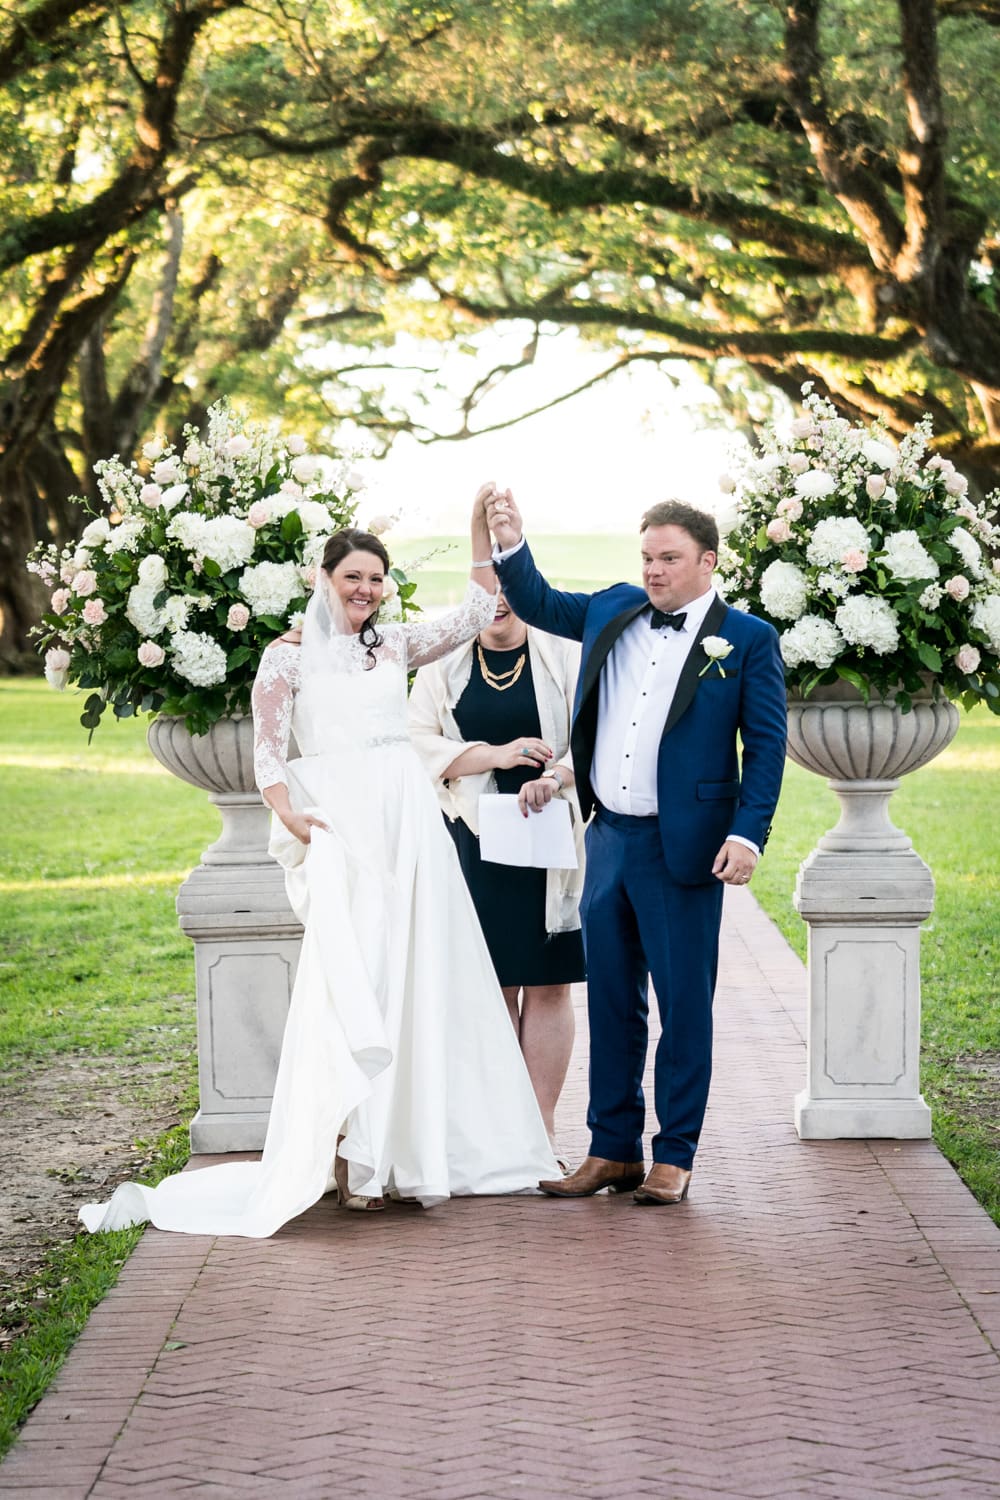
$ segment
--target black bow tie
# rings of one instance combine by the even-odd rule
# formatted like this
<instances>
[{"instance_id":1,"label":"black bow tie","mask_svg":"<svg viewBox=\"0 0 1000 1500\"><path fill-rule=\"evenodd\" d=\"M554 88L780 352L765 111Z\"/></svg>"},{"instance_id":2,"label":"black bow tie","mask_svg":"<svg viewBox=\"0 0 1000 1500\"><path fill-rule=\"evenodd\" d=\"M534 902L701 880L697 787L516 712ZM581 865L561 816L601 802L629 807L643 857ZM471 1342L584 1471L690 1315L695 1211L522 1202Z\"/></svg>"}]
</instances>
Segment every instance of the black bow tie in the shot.
<instances>
[{"instance_id":1,"label":"black bow tie","mask_svg":"<svg viewBox=\"0 0 1000 1500\"><path fill-rule=\"evenodd\" d=\"M651 612L650 623L651 628L656 629L666 626L674 630L682 630L686 619L686 613L666 613L654 607Z\"/></svg>"}]
</instances>

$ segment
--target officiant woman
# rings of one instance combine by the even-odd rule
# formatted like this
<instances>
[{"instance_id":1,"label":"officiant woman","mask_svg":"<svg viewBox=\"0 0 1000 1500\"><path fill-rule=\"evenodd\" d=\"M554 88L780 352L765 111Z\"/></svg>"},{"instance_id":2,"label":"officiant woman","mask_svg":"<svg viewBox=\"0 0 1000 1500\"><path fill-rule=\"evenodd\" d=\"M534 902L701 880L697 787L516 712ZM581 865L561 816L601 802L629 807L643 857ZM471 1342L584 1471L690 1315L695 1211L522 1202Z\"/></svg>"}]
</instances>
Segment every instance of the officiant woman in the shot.
<instances>
[{"instance_id":1,"label":"officiant woman","mask_svg":"<svg viewBox=\"0 0 1000 1500\"><path fill-rule=\"evenodd\" d=\"M554 1144L554 1113L572 1052L574 1025L569 985L586 977L578 908L584 873L583 829L569 749L572 702L579 663L578 645L526 627L500 593L495 619L474 641L418 672L410 698L409 723L412 742L433 779L520 1043L545 1125ZM526 814L555 796L569 802L579 868L546 870L495 864L481 859L478 834L478 803L481 793L517 795Z\"/></svg>"}]
</instances>

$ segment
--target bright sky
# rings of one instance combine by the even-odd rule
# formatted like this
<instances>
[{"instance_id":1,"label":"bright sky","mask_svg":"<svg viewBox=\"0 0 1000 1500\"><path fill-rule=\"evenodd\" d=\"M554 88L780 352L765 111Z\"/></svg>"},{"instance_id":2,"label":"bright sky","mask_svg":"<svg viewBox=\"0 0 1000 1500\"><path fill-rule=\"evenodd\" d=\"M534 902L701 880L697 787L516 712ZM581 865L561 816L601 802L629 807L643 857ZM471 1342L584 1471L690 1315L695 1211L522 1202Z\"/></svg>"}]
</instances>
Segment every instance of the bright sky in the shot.
<instances>
[{"instance_id":1,"label":"bright sky","mask_svg":"<svg viewBox=\"0 0 1000 1500\"><path fill-rule=\"evenodd\" d=\"M716 483L739 439L723 427L705 427L705 408L717 405L715 395L680 361L669 366L671 379L655 367L639 363L556 408L501 431L461 441L424 445L401 435L386 461L361 464L370 481L359 516L401 512L396 535L413 536L465 530L474 491L484 479L513 489L529 531L633 533L643 510L656 501L673 496L711 509L722 500ZM479 426L499 421L574 388L610 364L612 355L581 346L573 330L543 341L535 364L506 381L480 407L474 423ZM464 392L489 365L517 356L525 340L524 328L493 335L486 362L447 355L441 373L455 391ZM455 407L444 401L427 407L427 422L440 431L453 426ZM419 361L427 364L426 345Z\"/></svg>"}]
</instances>

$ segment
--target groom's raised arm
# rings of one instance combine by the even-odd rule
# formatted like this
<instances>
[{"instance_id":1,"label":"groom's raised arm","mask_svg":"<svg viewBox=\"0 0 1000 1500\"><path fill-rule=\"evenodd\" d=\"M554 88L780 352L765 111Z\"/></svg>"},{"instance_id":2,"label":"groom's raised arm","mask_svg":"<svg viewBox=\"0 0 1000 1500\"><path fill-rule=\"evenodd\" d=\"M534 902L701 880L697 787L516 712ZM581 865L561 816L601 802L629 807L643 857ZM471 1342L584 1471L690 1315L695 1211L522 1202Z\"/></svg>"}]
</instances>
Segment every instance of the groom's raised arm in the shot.
<instances>
[{"instance_id":1,"label":"groom's raised arm","mask_svg":"<svg viewBox=\"0 0 1000 1500\"><path fill-rule=\"evenodd\" d=\"M487 502L488 519L497 543L494 560L504 594L516 614L527 623L551 634L579 641L583 638L585 618L591 595L554 589L539 571L522 534L520 515L509 491L493 497Z\"/></svg>"}]
</instances>

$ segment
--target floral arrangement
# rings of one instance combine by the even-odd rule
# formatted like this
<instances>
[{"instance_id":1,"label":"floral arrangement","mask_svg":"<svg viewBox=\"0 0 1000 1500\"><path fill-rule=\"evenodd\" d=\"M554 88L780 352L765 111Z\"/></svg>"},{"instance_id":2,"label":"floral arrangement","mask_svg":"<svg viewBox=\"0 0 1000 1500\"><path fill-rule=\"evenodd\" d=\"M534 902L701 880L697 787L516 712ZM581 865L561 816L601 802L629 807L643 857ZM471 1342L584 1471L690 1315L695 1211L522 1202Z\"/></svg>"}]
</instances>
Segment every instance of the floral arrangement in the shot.
<instances>
[{"instance_id":1,"label":"floral arrangement","mask_svg":"<svg viewBox=\"0 0 1000 1500\"><path fill-rule=\"evenodd\" d=\"M109 704L119 719L143 710L182 717L192 733L204 733L219 717L249 712L250 694L262 651L277 635L300 623L328 535L353 521L362 477L342 463L307 452L304 440L243 419L223 402L210 409L205 434L186 427L180 451L156 438L143 447L141 461L126 466L116 457L95 465L99 490L107 511L88 522L78 543L61 550L41 543L28 558L28 567L54 592L38 632L49 683L61 689L70 681L90 690L80 721L93 732ZM381 618L398 617L411 608L415 585L394 568L387 582ZM371 530L383 530L391 523L383 517Z\"/></svg>"},{"instance_id":2,"label":"floral arrangement","mask_svg":"<svg viewBox=\"0 0 1000 1500\"><path fill-rule=\"evenodd\" d=\"M778 629L788 685L807 695L815 686L844 679L864 695L893 695L905 712L929 676L940 693L970 706L981 700L1000 713L1000 528L991 519L990 500L978 506L969 501L966 481L947 458L929 454L930 424L926 418L896 448L880 429L852 425L806 385L804 411L783 435L773 426L765 431L759 448L719 484L735 501L735 518L720 547L719 582L729 604L767 619Z\"/></svg>"}]
</instances>

